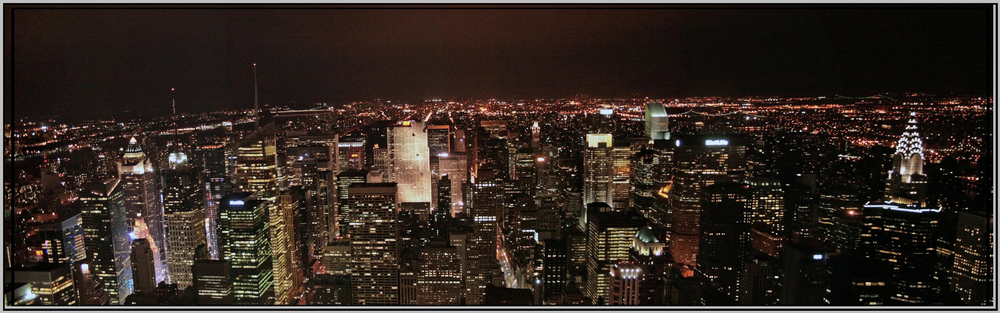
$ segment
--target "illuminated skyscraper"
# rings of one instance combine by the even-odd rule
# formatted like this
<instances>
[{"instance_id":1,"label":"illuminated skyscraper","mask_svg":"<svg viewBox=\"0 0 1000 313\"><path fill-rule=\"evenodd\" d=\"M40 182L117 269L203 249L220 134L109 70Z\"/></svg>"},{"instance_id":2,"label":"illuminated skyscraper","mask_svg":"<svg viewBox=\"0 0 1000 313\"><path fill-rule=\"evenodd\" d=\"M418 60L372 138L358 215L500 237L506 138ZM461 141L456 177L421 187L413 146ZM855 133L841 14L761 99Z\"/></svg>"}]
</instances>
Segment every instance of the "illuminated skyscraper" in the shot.
<instances>
[{"instance_id":1,"label":"illuminated skyscraper","mask_svg":"<svg viewBox=\"0 0 1000 313\"><path fill-rule=\"evenodd\" d=\"M940 210L892 203L872 203L864 206L864 229L866 233L862 235L862 248L866 257L878 261L887 281L886 291L888 295L886 305L921 305L931 303L930 298L934 293L932 289L935 259L935 229L938 225Z\"/></svg>"},{"instance_id":2,"label":"illuminated skyscraper","mask_svg":"<svg viewBox=\"0 0 1000 313\"><path fill-rule=\"evenodd\" d=\"M338 205L337 220L337 224L335 228L338 230L338 236L344 237L349 233L350 223L349 219L351 215L351 207L348 198L348 189L352 184L367 183L368 171L350 170L346 170L337 175L336 185L337 183L337 201Z\"/></svg>"},{"instance_id":3,"label":"illuminated skyscraper","mask_svg":"<svg viewBox=\"0 0 1000 313\"><path fill-rule=\"evenodd\" d=\"M133 227L139 219L146 227L149 235L152 239L151 246L155 257L156 281L164 281L168 279L165 226L161 201L157 187L157 178L153 164L146 156L134 136L126 147L125 154L118 164L118 172L123 186L124 202L130 232L134 231Z\"/></svg>"},{"instance_id":4,"label":"illuminated skyscraper","mask_svg":"<svg viewBox=\"0 0 1000 313\"><path fill-rule=\"evenodd\" d=\"M224 145L220 144L199 145L192 151L192 159L194 167L203 169L204 174L202 182L205 188L205 198L206 236L207 246L211 259L219 259L218 235L217 232L218 208L219 200L225 195L231 193L232 184L226 181L230 179L226 169L226 158Z\"/></svg>"},{"instance_id":5,"label":"illuminated skyscraper","mask_svg":"<svg viewBox=\"0 0 1000 313\"><path fill-rule=\"evenodd\" d=\"M968 305L992 306L995 301L993 294L994 270L993 266L994 254L994 230L995 222L991 213L960 212L958 220L958 232L956 237L954 266L951 279L952 289L959 294L962 300Z\"/></svg>"},{"instance_id":6,"label":"illuminated skyscraper","mask_svg":"<svg viewBox=\"0 0 1000 313\"><path fill-rule=\"evenodd\" d=\"M706 136L681 136L672 141L674 151L673 180L668 192L672 215L671 253L677 262L693 266L697 263L700 229L700 219L702 211L700 198L702 188L717 183L743 181L746 172L745 145L740 137L704 135Z\"/></svg>"},{"instance_id":7,"label":"illuminated skyscraper","mask_svg":"<svg viewBox=\"0 0 1000 313\"><path fill-rule=\"evenodd\" d=\"M645 130L647 136L654 140L670 139L670 135L668 127L669 118L664 106L659 102L654 101L646 104L645 113Z\"/></svg>"},{"instance_id":8,"label":"illuminated skyscraper","mask_svg":"<svg viewBox=\"0 0 1000 313\"><path fill-rule=\"evenodd\" d=\"M595 202L601 202L613 206L614 204L614 184L615 170L614 165L613 142L611 134L587 134L587 147L584 153L584 184L583 203L584 205Z\"/></svg>"},{"instance_id":9,"label":"illuminated skyscraper","mask_svg":"<svg viewBox=\"0 0 1000 313\"><path fill-rule=\"evenodd\" d=\"M754 219L753 224L762 223L779 230L783 229L782 221L784 217L784 209L785 205L784 196L780 181L776 178L772 177L755 177L750 183L753 189L752 210Z\"/></svg>"},{"instance_id":10,"label":"illuminated skyscraper","mask_svg":"<svg viewBox=\"0 0 1000 313\"><path fill-rule=\"evenodd\" d=\"M923 143L917 130L916 112L913 112L905 130L897 144L896 151L893 157L893 166L887 179L885 195L887 200L891 200L897 203L908 204L923 204L926 197L926 187L927 179L923 172L924 150Z\"/></svg>"},{"instance_id":11,"label":"illuminated skyscraper","mask_svg":"<svg viewBox=\"0 0 1000 313\"><path fill-rule=\"evenodd\" d=\"M295 215L300 206L295 194L281 194L277 206L276 214L270 215L269 222L270 235L272 239L272 255L275 298L275 303L281 305L291 304L299 288L297 271L300 267L296 266L299 245L295 244Z\"/></svg>"},{"instance_id":12,"label":"illuminated skyscraper","mask_svg":"<svg viewBox=\"0 0 1000 313\"><path fill-rule=\"evenodd\" d=\"M467 286L469 291L467 304L477 305L482 303L486 285L499 284L502 276L497 257L499 245L499 220L502 216L503 205L502 178L496 176L494 171L488 167L480 168L472 193L472 202L469 207L470 214L473 219L473 233L470 239L469 251L467 256L471 274L471 286Z\"/></svg>"},{"instance_id":13,"label":"illuminated skyscraper","mask_svg":"<svg viewBox=\"0 0 1000 313\"><path fill-rule=\"evenodd\" d=\"M610 277L613 265L619 261L629 260L629 249L632 245L634 237L640 228L646 227L648 223L646 219L637 213L630 211L612 211L602 212L593 206L588 208L587 221L588 231L587 250L587 283L585 295L591 298L593 302L598 303L600 299L606 304L611 294Z\"/></svg>"},{"instance_id":14,"label":"illuminated skyscraper","mask_svg":"<svg viewBox=\"0 0 1000 313\"><path fill-rule=\"evenodd\" d=\"M351 273L351 294L355 305L396 305L400 304L399 274L400 268L397 187L396 183L381 183L379 184L355 184L348 188L349 202L351 206L350 231L351 254L353 259Z\"/></svg>"},{"instance_id":15,"label":"illuminated skyscraper","mask_svg":"<svg viewBox=\"0 0 1000 313\"><path fill-rule=\"evenodd\" d=\"M531 143L530 147L534 149L538 149L540 148L541 136L540 131L541 133L541 128L538 121L535 121L531 127Z\"/></svg>"},{"instance_id":16,"label":"illuminated skyscraper","mask_svg":"<svg viewBox=\"0 0 1000 313\"><path fill-rule=\"evenodd\" d=\"M88 257L91 261L87 264L88 270L103 285L111 304L116 305L125 301L125 298L133 292L133 284L130 254L131 248L124 203L123 187L118 179L113 179L107 181L90 183L83 186L79 199L81 203L82 223L86 240L86 249Z\"/></svg>"},{"instance_id":17,"label":"illuminated skyscraper","mask_svg":"<svg viewBox=\"0 0 1000 313\"><path fill-rule=\"evenodd\" d=\"M238 192L254 192L259 199L274 201L278 195L278 186L276 165L277 161L274 131L274 124L269 124L244 140L237 148L236 173L235 182Z\"/></svg>"},{"instance_id":18,"label":"illuminated skyscraper","mask_svg":"<svg viewBox=\"0 0 1000 313\"><path fill-rule=\"evenodd\" d=\"M397 185L399 193L397 197L400 203L431 203L431 185L430 156L427 137L427 131L423 122L417 121L403 121L387 129L387 137L390 157L393 170L393 180Z\"/></svg>"},{"instance_id":19,"label":"illuminated skyscraper","mask_svg":"<svg viewBox=\"0 0 1000 313\"><path fill-rule=\"evenodd\" d=\"M249 192L243 192L224 197L220 202L220 245L223 251L224 260L229 262L230 268L230 280L233 285L233 299L235 304L246 305L270 305L274 303L272 248L269 227L269 213L273 204L265 200L258 200L254 194Z\"/></svg>"},{"instance_id":20,"label":"illuminated skyscraper","mask_svg":"<svg viewBox=\"0 0 1000 313\"><path fill-rule=\"evenodd\" d=\"M613 178L612 207L622 209L632 208L633 200L631 196L631 178L633 154L628 142L620 141L614 145L612 152Z\"/></svg>"},{"instance_id":21,"label":"illuminated skyscraper","mask_svg":"<svg viewBox=\"0 0 1000 313\"><path fill-rule=\"evenodd\" d=\"M451 208L449 214L453 216L458 213L462 213L466 212L464 200L465 196L462 186L468 179L469 175L468 160L468 155L464 153L451 153L447 156L439 157L439 174L448 176L451 184L450 188L451 194Z\"/></svg>"},{"instance_id":22,"label":"illuminated skyscraper","mask_svg":"<svg viewBox=\"0 0 1000 313\"><path fill-rule=\"evenodd\" d=\"M161 170L161 176L163 189L164 209L167 232L168 254L168 263L171 275L171 282L178 285L178 288L183 289L192 285L191 268L194 260L195 248L200 245L207 243L206 234L206 217L204 213L203 198L199 182L199 173L185 163L172 163L171 168ZM182 159L183 153L170 154L177 160Z\"/></svg>"}]
</instances>

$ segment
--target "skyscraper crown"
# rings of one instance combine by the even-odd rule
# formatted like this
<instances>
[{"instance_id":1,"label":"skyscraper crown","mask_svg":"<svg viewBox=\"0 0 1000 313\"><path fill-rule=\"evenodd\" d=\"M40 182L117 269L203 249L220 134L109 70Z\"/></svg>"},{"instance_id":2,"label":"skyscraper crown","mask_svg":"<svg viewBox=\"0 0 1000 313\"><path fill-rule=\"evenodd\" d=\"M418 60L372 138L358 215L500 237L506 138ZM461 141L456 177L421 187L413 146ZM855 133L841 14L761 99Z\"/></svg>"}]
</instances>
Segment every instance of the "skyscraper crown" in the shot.
<instances>
[{"instance_id":1,"label":"skyscraper crown","mask_svg":"<svg viewBox=\"0 0 1000 313\"><path fill-rule=\"evenodd\" d=\"M911 117L897 145L896 154L902 154L904 158L909 158L914 155L919 154L921 160L924 157L922 140L919 135L917 128L915 113L911 113Z\"/></svg>"}]
</instances>

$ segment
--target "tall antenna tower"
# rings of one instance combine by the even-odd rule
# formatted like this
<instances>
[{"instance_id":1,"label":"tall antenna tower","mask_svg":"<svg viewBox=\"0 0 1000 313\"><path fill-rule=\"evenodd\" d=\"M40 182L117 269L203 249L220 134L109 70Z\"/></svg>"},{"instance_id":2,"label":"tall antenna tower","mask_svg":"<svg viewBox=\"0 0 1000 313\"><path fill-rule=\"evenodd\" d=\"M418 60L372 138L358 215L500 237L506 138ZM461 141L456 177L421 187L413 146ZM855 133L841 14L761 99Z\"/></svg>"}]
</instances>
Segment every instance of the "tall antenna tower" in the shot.
<instances>
[{"instance_id":1,"label":"tall antenna tower","mask_svg":"<svg viewBox=\"0 0 1000 313\"><path fill-rule=\"evenodd\" d=\"M255 129L259 129L259 125L258 104L258 95L257 82L256 67L256 63L253 63L254 79L254 90L255 94L254 103L254 113L255 125Z\"/></svg>"},{"instance_id":2,"label":"tall antenna tower","mask_svg":"<svg viewBox=\"0 0 1000 313\"><path fill-rule=\"evenodd\" d=\"M172 105L173 115L176 115L176 108L175 95L174 90L175 92L175 88L171 88L172 94Z\"/></svg>"}]
</instances>

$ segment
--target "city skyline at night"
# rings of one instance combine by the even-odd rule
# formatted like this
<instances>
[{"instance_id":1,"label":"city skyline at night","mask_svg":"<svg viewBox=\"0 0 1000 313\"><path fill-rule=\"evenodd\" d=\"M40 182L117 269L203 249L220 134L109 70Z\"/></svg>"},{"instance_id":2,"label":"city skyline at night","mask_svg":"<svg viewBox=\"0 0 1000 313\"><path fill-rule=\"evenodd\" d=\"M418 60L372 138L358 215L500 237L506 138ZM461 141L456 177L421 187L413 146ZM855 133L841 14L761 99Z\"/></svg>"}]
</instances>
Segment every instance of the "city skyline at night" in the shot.
<instances>
[{"instance_id":1,"label":"city skyline at night","mask_svg":"<svg viewBox=\"0 0 1000 313\"><path fill-rule=\"evenodd\" d=\"M831 307L836 309L921 308L995 308L995 54L996 4L936 5L542 5L60 6L5 4L4 198L4 307L30 306L237 306L334 309L367 306L404 310L425 306L510 309L635 306L660 309Z\"/></svg>"}]
</instances>

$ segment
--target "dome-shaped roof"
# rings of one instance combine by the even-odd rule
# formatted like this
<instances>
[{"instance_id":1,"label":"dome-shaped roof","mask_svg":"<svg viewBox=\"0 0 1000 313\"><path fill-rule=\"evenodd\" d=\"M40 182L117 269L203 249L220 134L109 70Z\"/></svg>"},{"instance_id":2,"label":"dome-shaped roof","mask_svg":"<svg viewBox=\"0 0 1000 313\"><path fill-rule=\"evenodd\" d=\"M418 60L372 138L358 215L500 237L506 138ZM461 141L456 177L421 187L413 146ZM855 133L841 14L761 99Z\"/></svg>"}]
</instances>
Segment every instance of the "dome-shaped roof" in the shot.
<instances>
[{"instance_id":1,"label":"dome-shaped roof","mask_svg":"<svg viewBox=\"0 0 1000 313\"><path fill-rule=\"evenodd\" d=\"M636 237L637 238L641 241L645 243L655 243L659 242L652 230L648 227L643 227L637 232Z\"/></svg>"}]
</instances>

